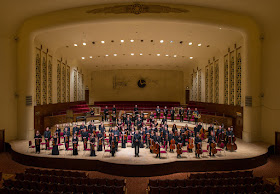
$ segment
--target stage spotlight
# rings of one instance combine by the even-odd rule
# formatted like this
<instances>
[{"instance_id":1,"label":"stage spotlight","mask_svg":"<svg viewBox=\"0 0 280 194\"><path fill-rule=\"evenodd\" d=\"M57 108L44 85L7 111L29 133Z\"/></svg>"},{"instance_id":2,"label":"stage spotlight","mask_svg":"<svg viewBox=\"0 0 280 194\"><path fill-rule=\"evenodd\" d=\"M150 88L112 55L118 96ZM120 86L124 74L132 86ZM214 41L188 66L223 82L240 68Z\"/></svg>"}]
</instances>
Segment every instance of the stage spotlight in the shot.
<instances>
[{"instance_id":1,"label":"stage spotlight","mask_svg":"<svg viewBox=\"0 0 280 194\"><path fill-rule=\"evenodd\" d=\"M117 54L114 54L114 56L117 56Z\"/></svg>"},{"instance_id":2,"label":"stage spotlight","mask_svg":"<svg viewBox=\"0 0 280 194\"><path fill-rule=\"evenodd\" d=\"M170 41L170 43L173 43L173 41Z\"/></svg>"},{"instance_id":3,"label":"stage spotlight","mask_svg":"<svg viewBox=\"0 0 280 194\"><path fill-rule=\"evenodd\" d=\"M141 56L144 54L140 53L140 57Z\"/></svg>"},{"instance_id":4,"label":"stage spotlight","mask_svg":"<svg viewBox=\"0 0 280 194\"><path fill-rule=\"evenodd\" d=\"M164 55L168 57L170 55Z\"/></svg>"},{"instance_id":5,"label":"stage spotlight","mask_svg":"<svg viewBox=\"0 0 280 194\"><path fill-rule=\"evenodd\" d=\"M160 56L160 54L157 54L157 56Z\"/></svg>"},{"instance_id":6,"label":"stage spotlight","mask_svg":"<svg viewBox=\"0 0 280 194\"><path fill-rule=\"evenodd\" d=\"M92 59L93 57L92 56L88 57Z\"/></svg>"},{"instance_id":7,"label":"stage spotlight","mask_svg":"<svg viewBox=\"0 0 280 194\"><path fill-rule=\"evenodd\" d=\"M174 55L174 57L177 57L177 55Z\"/></svg>"},{"instance_id":8,"label":"stage spotlight","mask_svg":"<svg viewBox=\"0 0 280 194\"><path fill-rule=\"evenodd\" d=\"M107 54L104 56L108 57L110 55Z\"/></svg>"},{"instance_id":9,"label":"stage spotlight","mask_svg":"<svg viewBox=\"0 0 280 194\"><path fill-rule=\"evenodd\" d=\"M131 53L131 56L134 56L134 53Z\"/></svg>"}]
</instances>

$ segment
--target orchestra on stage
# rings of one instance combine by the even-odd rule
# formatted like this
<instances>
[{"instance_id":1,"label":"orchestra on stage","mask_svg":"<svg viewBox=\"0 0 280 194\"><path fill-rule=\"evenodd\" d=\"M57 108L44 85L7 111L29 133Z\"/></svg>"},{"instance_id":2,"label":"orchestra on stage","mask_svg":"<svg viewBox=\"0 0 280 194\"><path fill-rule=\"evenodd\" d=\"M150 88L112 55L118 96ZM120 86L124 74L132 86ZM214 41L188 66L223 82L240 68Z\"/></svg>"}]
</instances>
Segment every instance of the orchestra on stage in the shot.
<instances>
[{"instance_id":1,"label":"orchestra on stage","mask_svg":"<svg viewBox=\"0 0 280 194\"><path fill-rule=\"evenodd\" d=\"M139 157L140 153L140 148L150 149L150 153L155 154L157 158L161 158L161 154L169 152L174 153L176 149L177 158L181 158L182 153L192 153L199 159L204 152L214 157L218 150L225 150L232 151L237 150L236 139L233 131L233 127L226 128L220 124L216 130L212 123L207 128L203 127L203 123L197 121L202 117L196 107L193 111L189 108L185 109L183 107L179 107L178 114L180 118L180 122L184 122L184 117L187 116L188 120L185 126L179 127L174 123L172 128L168 126L168 122L174 122L174 118L176 112L173 107L169 111L166 105L162 111L159 106L156 107L155 114L151 112L150 116L142 111L141 112L135 104L132 114L124 112L117 117L117 110L114 105L112 109L111 120L109 118L109 110L107 106L105 108L103 121L111 123L107 131L103 122L96 126L92 120L86 125L84 121L80 126L74 124L71 132L68 123L61 130L58 124L52 135L48 126L42 136L37 130L35 136L35 147L36 153L40 153L40 145L45 145L45 150L52 150L52 155L59 155L59 146L63 146L66 151L72 151L74 155L78 155L80 145L84 151L90 151L90 156L97 156L99 151L109 151L113 158L121 147L124 150L129 142L135 150L135 157ZM191 122L191 118L194 118L195 129L190 129L187 124ZM207 151L202 149L202 143L207 145ZM171 116L171 120L167 120L169 112ZM89 114L94 115L93 108ZM160 118L161 113L163 113L163 117ZM52 147L49 145L52 141ZM44 137L44 142L41 141Z\"/></svg>"}]
</instances>

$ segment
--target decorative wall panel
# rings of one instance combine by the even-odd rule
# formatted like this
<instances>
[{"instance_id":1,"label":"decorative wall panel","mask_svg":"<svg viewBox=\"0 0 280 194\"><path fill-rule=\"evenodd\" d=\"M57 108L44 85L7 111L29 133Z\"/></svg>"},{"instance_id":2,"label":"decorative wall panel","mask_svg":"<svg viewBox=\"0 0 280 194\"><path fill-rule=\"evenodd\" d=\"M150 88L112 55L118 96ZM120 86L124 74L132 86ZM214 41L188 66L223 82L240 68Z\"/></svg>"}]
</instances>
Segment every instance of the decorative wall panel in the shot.
<instances>
[{"instance_id":1,"label":"decorative wall panel","mask_svg":"<svg viewBox=\"0 0 280 194\"><path fill-rule=\"evenodd\" d=\"M51 104L52 102L52 56L48 55L47 62L48 60L47 64L48 62L48 92L47 90L48 96L48 103Z\"/></svg>"},{"instance_id":2,"label":"decorative wall panel","mask_svg":"<svg viewBox=\"0 0 280 194\"><path fill-rule=\"evenodd\" d=\"M235 88L234 87L235 85L234 84L235 78L234 80L235 63L235 59L234 52L231 52L230 55L230 61L229 76L229 103L230 105L234 105L234 93L235 95L234 90Z\"/></svg>"},{"instance_id":3,"label":"decorative wall panel","mask_svg":"<svg viewBox=\"0 0 280 194\"><path fill-rule=\"evenodd\" d=\"M193 82L194 78L192 73L191 76L191 101L194 101L194 91Z\"/></svg>"},{"instance_id":4,"label":"decorative wall panel","mask_svg":"<svg viewBox=\"0 0 280 194\"><path fill-rule=\"evenodd\" d=\"M197 101L197 73L199 72L194 72L194 101Z\"/></svg>"},{"instance_id":5,"label":"decorative wall panel","mask_svg":"<svg viewBox=\"0 0 280 194\"><path fill-rule=\"evenodd\" d=\"M41 103L41 49L36 48L36 105L40 105Z\"/></svg>"},{"instance_id":6,"label":"decorative wall panel","mask_svg":"<svg viewBox=\"0 0 280 194\"><path fill-rule=\"evenodd\" d=\"M214 95L215 93L214 98L214 103L219 103L219 60L218 60L214 62L215 66L215 72L214 79L215 77L214 81L215 79L214 84Z\"/></svg>"},{"instance_id":7,"label":"decorative wall panel","mask_svg":"<svg viewBox=\"0 0 280 194\"><path fill-rule=\"evenodd\" d=\"M81 92L82 100L85 100L84 89L84 74L82 74L82 79Z\"/></svg>"},{"instance_id":8,"label":"decorative wall panel","mask_svg":"<svg viewBox=\"0 0 280 194\"><path fill-rule=\"evenodd\" d=\"M236 96L235 94L236 98L236 105L242 106L241 105L241 70L242 66L241 55L241 48L240 48L236 50L237 54L236 63Z\"/></svg>"},{"instance_id":9,"label":"decorative wall panel","mask_svg":"<svg viewBox=\"0 0 280 194\"><path fill-rule=\"evenodd\" d=\"M210 70L209 75L210 73L209 78L209 102L212 103L213 103L213 75L214 77L213 63L211 63L210 66Z\"/></svg>"},{"instance_id":10,"label":"decorative wall panel","mask_svg":"<svg viewBox=\"0 0 280 194\"><path fill-rule=\"evenodd\" d=\"M228 61L228 54L224 56L224 104L228 104L228 100L229 99L228 97L229 87L228 85L229 83L228 70L229 72L228 68L229 70L228 66L229 68Z\"/></svg>"},{"instance_id":11,"label":"decorative wall panel","mask_svg":"<svg viewBox=\"0 0 280 194\"><path fill-rule=\"evenodd\" d=\"M57 63L57 103L61 103L61 61L58 60Z\"/></svg>"},{"instance_id":12,"label":"decorative wall panel","mask_svg":"<svg viewBox=\"0 0 280 194\"><path fill-rule=\"evenodd\" d=\"M42 104L47 104L47 53L43 52L42 53L42 57L41 55L42 63Z\"/></svg>"},{"instance_id":13,"label":"decorative wall panel","mask_svg":"<svg viewBox=\"0 0 280 194\"><path fill-rule=\"evenodd\" d=\"M201 102L201 94L202 96L201 91L201 68L198 72L198 101Z\"/></svg>"},{"instance_id":14,"label":"decorative wall panel","mask_svg":"<svg viewBox=\"0 0 280 194\"><path fill-rule=\"evenodd\" d=\"M67 102L70 102L70 66L67 65L66 72L66 98Z\"/></svg>"},{"instance_id":15,"label":"decorative wall panel","mask_svg":"<svg viewBox=\"0 0 280 194\"><path fill-rule=\"evenodd\" d=\"M78 72L78 101L82 100L81 99L81 83L82 81L81 74L82 73Z\"/></svg>"},{"instance_id":16,"label":"decorative wall panel","mask_svg":"<svg viewBox=\"0 0 280 194\"><path fill-rule=\"evenodd\" d=\"M64 63L62 63L61 73L61 77L62 93L61 91L62 95L62 103L66 102L66 64Z\"/></svg>"},{"instance_id":17,"label":"decorative wall panel","mask_svg":"<svg viewBox=\"0 0 280 194\"><path fill-rule=\"evenodd\" d=\"M208 102L209 100L209 89L208 91L209 87L209 81L208 83L209 75L209 71L208 66L206 66L205 75L205 102Z\"/></svg>"},{"instance_id":18,"label":"decorative wall panel","mask_svg":"<svg viewBox=\"0 0 280 194\"><path fill-rule=\"evenodd\" d=\"M74 84L74 101L77 101L77 88L78 90L77 83L77 71L78 70L74 69L74 82L73 80Z\"/></svg>"}]
</instances>

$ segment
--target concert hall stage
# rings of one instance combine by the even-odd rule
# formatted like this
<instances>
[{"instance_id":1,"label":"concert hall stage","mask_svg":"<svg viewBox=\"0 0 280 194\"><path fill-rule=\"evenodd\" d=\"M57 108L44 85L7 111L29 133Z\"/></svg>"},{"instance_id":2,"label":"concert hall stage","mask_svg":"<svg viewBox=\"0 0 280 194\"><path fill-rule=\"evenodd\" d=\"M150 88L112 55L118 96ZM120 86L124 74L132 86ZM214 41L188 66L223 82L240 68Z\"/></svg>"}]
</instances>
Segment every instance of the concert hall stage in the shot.
<instances>
[{"instance_id":1,"label":"concert hall stage","mask_svg":"<svg viewBox=\"0 0 280 194\"><path fill-rule=\"evenodd\" d=\"M119 149L114 158L108 153L101 152L97 152L97 157L89 157L89 151L79 151L79 156L73 156L71 151L67 151L67 153L63 150L64 146L60 146L60 155L56 156L51 155L51 151L41 150L41 154L35 154L34 149L30 149L27 153L28 145L28 141L24 140L10 142L12 159L17 162L25 165L37 167L61 169L76 170L97 171L109 174L121 176L134 177L156 176L182 172L216 171L242 170L254 168L264 164L267 162L269 145L262 143L246 143L240 139L237 139L236 143L238 148L235 152L222 151L211 157L206 153L200 158L195 158L195 153L183 153L181 158L177 159L176 151L170 153L168 149L167 154L162 154L162 159L156 158L156 154L151 154L149 149L144 148L140 148L140 157L134 157L134 150L129 144L127 148L121 148L119 143ZM203 150L206 150L206 142L203 142Z\"/></svg>"}]
</instances>

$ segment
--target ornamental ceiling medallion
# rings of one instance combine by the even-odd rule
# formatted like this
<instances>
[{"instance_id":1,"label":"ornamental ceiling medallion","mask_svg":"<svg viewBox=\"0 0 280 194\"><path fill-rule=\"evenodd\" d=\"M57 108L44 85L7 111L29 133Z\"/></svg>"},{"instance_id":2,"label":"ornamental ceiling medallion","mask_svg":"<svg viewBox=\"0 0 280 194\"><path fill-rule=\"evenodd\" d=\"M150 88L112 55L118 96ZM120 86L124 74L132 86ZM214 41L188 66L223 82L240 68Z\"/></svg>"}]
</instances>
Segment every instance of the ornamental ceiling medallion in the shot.
<instances>
[{"instance_id":1,"label":"ornamental ceiling medallion","mask_svg":"<svg viewBox=\"0 0 280 194\"><path fill-rule=\"evenodd\" d=\"M189 10L178 8L173 8L168 6L158 5L146 5L135 3L136 4L128 5L118 5L109 7L99 8L87 11L86 12L86 13L93 14L97 14L101 13L108 14L106 13L121 14L128 13L138 15L144 13L187 13L190 11Z\"/></svg>"}]
</instances>

